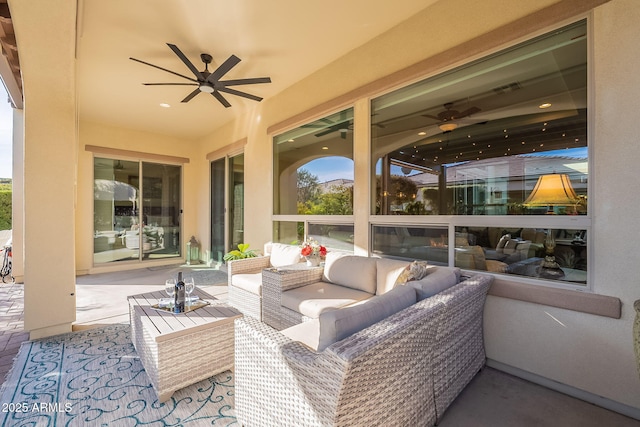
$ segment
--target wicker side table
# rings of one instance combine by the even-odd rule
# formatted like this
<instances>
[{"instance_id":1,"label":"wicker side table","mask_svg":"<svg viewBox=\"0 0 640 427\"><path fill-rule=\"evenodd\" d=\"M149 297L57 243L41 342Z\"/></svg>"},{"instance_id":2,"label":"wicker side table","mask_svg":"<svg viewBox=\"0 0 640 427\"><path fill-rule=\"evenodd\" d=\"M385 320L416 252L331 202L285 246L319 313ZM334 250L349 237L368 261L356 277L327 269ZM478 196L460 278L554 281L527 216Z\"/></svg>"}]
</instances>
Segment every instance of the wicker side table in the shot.
<instances>
[{"instance_id":1,"label":"wicker side table","mask_svg":"<svg viewBox=\"0 0 640 427\"><path fill-rule=\"evenodd\" d=\"M131 336L135 348L158 396L160 402L168 401L175 391L224 371L232 369L234 362L234 320L242 316L241 312L197 288L193 292L211 305L186 313L176 314L151 308L165 295L160 291L128 296L130 312Z\"/></svg>"},{"instance_id":2,"label":"wicker side table","mask_svg":"<svg viewBox=\"0 0 640 427\"><path fill-rule=\"evenodd\" d=\"M262 310L263 322L278 330L284 329L292 325L284 321L281 311L281 296L284 291L317 282L321 280L324 266L313 267L309 267L302 263L284 267L264 269L262 275L263 279L262 290Z\"/></svg>"}]
</instances>

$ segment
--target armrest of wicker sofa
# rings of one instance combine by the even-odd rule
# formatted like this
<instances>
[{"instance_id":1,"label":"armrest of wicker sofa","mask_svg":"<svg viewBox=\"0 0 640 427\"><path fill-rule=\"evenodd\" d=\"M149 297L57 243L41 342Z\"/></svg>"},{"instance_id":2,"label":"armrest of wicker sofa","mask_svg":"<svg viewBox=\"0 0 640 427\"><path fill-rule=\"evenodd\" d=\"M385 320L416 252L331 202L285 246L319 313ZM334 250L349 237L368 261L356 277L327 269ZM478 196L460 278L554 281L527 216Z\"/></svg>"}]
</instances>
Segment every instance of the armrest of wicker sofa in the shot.
<instances>
[{"instance_id":1,"label":"armrest of wicker sofa","mask_svg":"<svg viewBox=\"0 0 640 427\"><path fill-rule=\"evenodd\" d=\"M473 274L454 286L430 298L436 301L442 302L445 308L437 332L434 345L439 350L433 354L433 364L434 394L437 418L439 422L445 411L453 401L485 364L486 358L483 335L483 321L484 307L487 293L494 279L493 275L481 274Z\"/></svg>"},{"instance_id":2,"label":"armrest of wicker sofa","mask_svg":"<svg viewBox=\"0 0 640 427\"><path fill-rule=\"evenodd\" d=\"M262 285L262 309L263 321L279 331L285 327L281 320L281 298L284 291L308 285L322 280L323 267L308 268L301 267L296 269L265 269L262 276L263 280Z\"/></svg>"},{"instance_id":3,"label":"armrest of wicker sofa","mask_svg":"<svg viewBox=\"0 0 640 427\"><path fill-rule=\"evenodd\" d=\"M268 268L270 265L270 256L266 255L267 256L261 256L230 261L227 263L228 285L231 286L232 282L232 276L235 274L244 274L257 273L261 272L264 268Z\"/></svg>"},{"instance_id":4,"label":"armrest of wicker sofa","mask_svg":"<svg viewBox=\"0 0 640 427\"><path fill-rule=\"evenodd\" d=\"M347 426L380 424L380 420L393 420L398 425L433 425L436 419L431 362L438 322L445 307L438 301L425 299L318 352L289 339L269 326L250 318L238 319L235 329L235 401L238 420L245 426L316 425Z\"/></svg>"}]
</instances>

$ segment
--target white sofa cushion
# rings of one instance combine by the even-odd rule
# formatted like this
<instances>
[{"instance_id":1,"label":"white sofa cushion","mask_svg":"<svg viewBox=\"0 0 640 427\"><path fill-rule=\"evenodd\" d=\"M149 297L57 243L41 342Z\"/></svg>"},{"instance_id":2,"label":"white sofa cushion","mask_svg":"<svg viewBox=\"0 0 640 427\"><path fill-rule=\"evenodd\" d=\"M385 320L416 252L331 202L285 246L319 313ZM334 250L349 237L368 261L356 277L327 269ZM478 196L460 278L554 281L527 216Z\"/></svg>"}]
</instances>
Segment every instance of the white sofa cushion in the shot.
<instances>
[{"instance_id":1,"label":"white sofa cushion","mask_svg":"<svg viewBox=\"0 0 640 427\"><path fill-rule=\"evenodd\" d=\"M376 293L377 285L377 279L376 258L352 255L341 252L329 252L326 257L323 275L323 281L366 292L372 295Z\"/></svg>"},{"instance_id":2,"label":"white sofa cushion","mask_svg":"<svg viewBox=\"0 0 640 427\"><path fill-rule=\"evenodd\" d=\"M318 282L309 285L289 290L282 293L281 300L281 305L286 308L290 309L310 318L318 318L323 311L342 307L370 298L372 295L368 293L354 289L325 282Z\"/></svg>"},{"instance_id":3,"label":"white sofa cushion","mask_svg":"<svg viewBox=\"0 0 640 427\"><path fill-rule=\"evenodd\" d=\"M280 267L299 263L301 259L300 250L298 246L282 244L283 243L272 243L270 249L270 264L274 267Z\"/></svg>"},{"instance_id":4,"label":"white sofa cushion","mask_svg":"<svg viewBox=\"0 0 640 427\"><path fill-rule=\"evenodd\" d=\"M262 272L257 273L245 274L235 274L231 276L232 280L232 285L236 287L259 296L261 296L262 282Z\"/></svg>"},{"instance_id":5,"label":"white sofa cushion","mask_svg":"<svg viewBox=\"0 0 640 427\"><path fill-rule=\"evenodd\" d=\"M394 260L394 259L381 258L377 260L377 280L376 295L381 295L393 289L397 279L410 263L407 261Z\"/></svg>"},{"instance_id":6,"label":"white sofa cushion","mask_svg":"<svg viewBox=\"0 0 640 427\"><path fill-rule=\"evenodd\" d=\"M415 303L417 299L415 289L405 286L399 286L384 294L375 296L360 304L335 310L322 312L319 318L319 334L317 351L321 351L332 344L339 341L400 311Z\"/></svg>"},{"instance_id":7,"label":"white sofa cushion","mask_svg":"<svg viewBox=\"0 0 640 427\"><path fill-rule=\"evenodd\" d=\"M456 267L438 267L432 266L427 269L428 274L420 280L407 282L406 286L410 287L416 290L418 300L423 300L459 283L461 271Z\"/></svg>"}]
</instances>

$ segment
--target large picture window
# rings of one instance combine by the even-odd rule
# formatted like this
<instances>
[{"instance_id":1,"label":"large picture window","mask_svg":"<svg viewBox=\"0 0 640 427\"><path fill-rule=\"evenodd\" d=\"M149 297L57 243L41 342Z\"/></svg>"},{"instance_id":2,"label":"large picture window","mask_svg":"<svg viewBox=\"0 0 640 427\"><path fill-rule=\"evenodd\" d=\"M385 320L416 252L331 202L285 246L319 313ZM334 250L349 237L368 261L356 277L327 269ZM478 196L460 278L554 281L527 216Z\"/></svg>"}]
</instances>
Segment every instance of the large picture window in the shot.
<instances>
[{"instance_id":1,"label":"large picture window","mask_svg":"<svg viewBox=\"0 0 640 427\"><path fill-rule=\"evenodd\" d=\"M353 110L351 108L299 127L274 137L274 214L287 215L350 215L353 211L353 179L354 175L353 156Z\"/></svg>"},{"instance_id":2,"label":"large picture window","mask_svg":"<svg viewBox=\"0 0 640 427\"><path fill-rule=\"evenodd\" d=\"M419 258L464 268L582 285L587 282L587 237L590 226L588 211L588 175L589 169L587 92L588 82L586 21L582 21L476 61L375 98L371 103L371 207L373 230L373 252L399 257ZM442 225L448 232L446 242L421 227L421 222Z\"/></svg>"},{"instance_id":3,"label":"large picture window","mask_svg":"<svg viewBox=\"0 0 640 427\"><path fill-rule=\"evenodd\" d=\"M372 157L374 161L373 186L375 193L372 215L543 215L549 213L564 215L585 215L587 210L588 155L587 140L587 34L585 21L448 72L374 99L372 103ZM542 178L548 187L539 188L538 183Z\"/></svg>"},{"instance_id":4,"label":"large picture window","mask_svg":"<svg viewBox=\"0 0 640 427\"><path fill-rule=\"evenodd\" d=\"M289 243L302 240L307 235L318 238L332 247L344 249L353 245L353 227L351 218L345 221L344 217L353 215L353 192L354 174L353 151L353 109L349 108L306 124L274 137L274 240ZM333 215L339 217L334 222L330 219Z\"/></svg>"}]
</instances>

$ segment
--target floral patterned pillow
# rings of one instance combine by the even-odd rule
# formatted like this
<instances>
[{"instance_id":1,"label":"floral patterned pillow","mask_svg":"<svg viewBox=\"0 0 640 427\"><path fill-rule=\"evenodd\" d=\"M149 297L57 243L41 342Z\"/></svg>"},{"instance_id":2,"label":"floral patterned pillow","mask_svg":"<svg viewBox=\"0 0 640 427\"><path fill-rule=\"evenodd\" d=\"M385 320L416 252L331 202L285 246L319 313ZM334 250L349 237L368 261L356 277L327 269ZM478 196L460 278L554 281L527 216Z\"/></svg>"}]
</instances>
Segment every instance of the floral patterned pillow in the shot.
<instances>
[{"instance_id":1,"label":"floral patterned pillow","mask_svg":"<svg viewBox=\"0 0 640 427\"><path fill-rule=\"evenodd\" d=\"M404 285L406 282L420 280L428 274L428 263L425 261L412 261L398 277L395 283L394 287L400 285Z\"/></svg>"}]
</instances>

